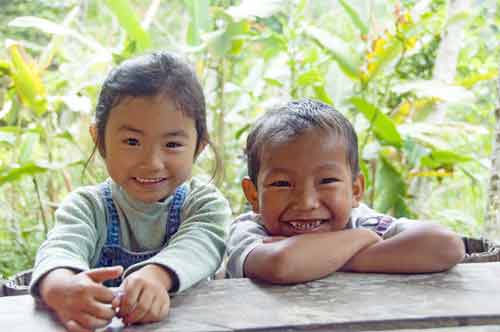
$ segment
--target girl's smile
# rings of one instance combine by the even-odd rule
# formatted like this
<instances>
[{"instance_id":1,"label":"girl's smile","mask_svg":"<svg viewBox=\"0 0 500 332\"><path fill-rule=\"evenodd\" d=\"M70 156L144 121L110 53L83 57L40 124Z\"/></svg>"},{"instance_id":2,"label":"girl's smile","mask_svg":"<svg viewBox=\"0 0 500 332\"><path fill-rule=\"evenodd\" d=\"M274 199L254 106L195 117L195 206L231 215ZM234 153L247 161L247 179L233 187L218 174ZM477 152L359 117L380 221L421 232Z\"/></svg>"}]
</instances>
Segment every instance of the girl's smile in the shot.
<instances>
[{"instance_id":1,"label":"girl's smile","mask_svg":"<svg viewBox=\"0 0 500 332\"><path fill-rule=\"evenodd\" d=\"M115 106L110 113L105 134L105 149L104 157L110 177L116 182L133 198L146 203L161 201L173 193L175 189L190 177L196 149L197 135L194 120L186 115L167 97L163 95L148 97L126 97Z\"/></svg>"}]
</instances>

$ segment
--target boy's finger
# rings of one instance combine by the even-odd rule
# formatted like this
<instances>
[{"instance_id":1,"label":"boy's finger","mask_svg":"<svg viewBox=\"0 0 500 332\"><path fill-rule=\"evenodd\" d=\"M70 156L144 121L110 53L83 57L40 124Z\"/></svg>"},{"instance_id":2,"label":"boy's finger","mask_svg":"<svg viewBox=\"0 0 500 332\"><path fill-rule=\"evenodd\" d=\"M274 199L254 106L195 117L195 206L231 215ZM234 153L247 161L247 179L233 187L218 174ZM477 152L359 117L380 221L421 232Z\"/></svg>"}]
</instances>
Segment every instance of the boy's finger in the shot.
<instances>
[{"instance_id":1,"label":"boy's finger","mask_svg":"<svg viewBox=\"0 0 500 332\"><path fill-rule=\"evenodd\" d=\"M121 266L114 266L110 267L97 268L84 272L84 273L91 278L94 282L101 283L107 280L115 279L116 278L120 277L123 272L123 267Z\"/></svg>"}]
</instances>

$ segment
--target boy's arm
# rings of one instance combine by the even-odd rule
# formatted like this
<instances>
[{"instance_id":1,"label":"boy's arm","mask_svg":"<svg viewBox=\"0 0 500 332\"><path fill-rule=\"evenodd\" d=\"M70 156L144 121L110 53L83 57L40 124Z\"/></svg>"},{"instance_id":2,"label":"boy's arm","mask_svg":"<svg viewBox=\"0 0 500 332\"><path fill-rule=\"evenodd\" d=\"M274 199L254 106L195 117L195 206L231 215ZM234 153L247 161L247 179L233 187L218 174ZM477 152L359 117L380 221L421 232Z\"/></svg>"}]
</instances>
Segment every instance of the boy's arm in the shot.
<instances>
[{"instance_id":1,"label":"boy's arm","mask_svg":"<svg viewBox=\"0 0 500 332\"><path fill-rule=\"evenodd\" d=\"M363 272L402 273L412 273L435 272L443 271L452 267L458 263L463 259L465 252L464 246L460 237L451 231L440 225L427 222L415 222L414 226L409 227L400 233L388 239L378 242L359 251L342 267L342 271Z\"/></svg>"},{"instance_id":2,"label":"boy's arm","mask_svg":"<svg viewBox=\"0 0 500 332\"><path fill-rule=\"evenodd\" d=\"M273 283L281 284L298 283L318 279L338 270L354 255L359 251L381 240L374 232L366 229L349 229L344 231L300 235L291 237L278 241L258 245L247 256L244 265L244 272L246 277L257 279Z\"/></svg>"}]
</instances>

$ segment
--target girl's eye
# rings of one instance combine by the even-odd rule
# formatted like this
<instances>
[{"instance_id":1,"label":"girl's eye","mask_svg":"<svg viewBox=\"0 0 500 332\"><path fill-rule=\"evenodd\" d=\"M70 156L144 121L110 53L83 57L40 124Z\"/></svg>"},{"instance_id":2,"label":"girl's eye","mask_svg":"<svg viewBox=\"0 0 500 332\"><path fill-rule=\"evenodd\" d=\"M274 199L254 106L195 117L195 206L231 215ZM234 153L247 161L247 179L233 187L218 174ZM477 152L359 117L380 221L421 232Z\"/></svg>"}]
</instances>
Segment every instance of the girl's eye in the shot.
<instances>
[{"instance_id":1,"label":"girl's eye","mask_svg":"<svg viewBox=\"0 0 500 332\"><path fill-rule=\"evenodd\" d=\"M276 187L289 187L290 185L289 181L281 180L277 180L279 181L275 181L270 184L271 186Z\"/></svg>"},{"instance_id":2,"label":"girl's eye","mask_svg":"<svg viewBox=\"0 0 500 332\"><path fill-rule=\"evenodd\" d=\"M124 140L124 143L131 146L135 146L139 145L139 140L134 138L128 138Z\"/></svg>"},{"instance_id":3,"label":"girl's eye","mask_svg":"<svg viewBox=\"0 0 500 332\"><path fill-rule=\"evenodd\" d=\"M321 179L320 183L323 184L328 184L332 183L339 182L339 179L335 178L324 178L322 179Z\"/></svg>"},{"instance_id":4,"label":"girl's eye","mask_svg":"<svg viewBox=\"0 0 500 332\"><path fill-rule=\"evenodd\" d=\"M182 144L175 142L168 142L166 145L167 148L178 148L182 146Z\"/></svg>"}]
</instances>

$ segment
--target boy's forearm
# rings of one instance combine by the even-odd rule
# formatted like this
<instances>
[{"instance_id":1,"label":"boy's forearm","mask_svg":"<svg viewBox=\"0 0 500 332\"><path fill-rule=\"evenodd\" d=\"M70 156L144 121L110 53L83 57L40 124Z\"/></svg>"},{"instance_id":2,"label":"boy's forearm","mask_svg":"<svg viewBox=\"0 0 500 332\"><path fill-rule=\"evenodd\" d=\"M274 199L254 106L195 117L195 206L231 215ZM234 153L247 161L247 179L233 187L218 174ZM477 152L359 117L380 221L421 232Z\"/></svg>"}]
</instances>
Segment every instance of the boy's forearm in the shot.
<instances>
[{"instance_id":1,"label":"boy's forearm","mask_svg":"<svg viewBox=\"0 0 500 332\"><path fill-rule=\"evenodd\" d=\"M296 283L318 279L336 271L341 267L356 253L360 250L380 240L376 234L368 230L362 229L352 229L343 231L313 234L307 234L291 237L284 240L260 245L250 252L245 262L245 276L274 283L283 284Z\"/></svg>"},{"instance_id":2,"label":"boy's forearm","mask_svg":"<svg viewBox=\"0 0 500 332\"><path fill-rule=\"evenodd\" d=\"M342 267L342 271L363 272L400 273L413 273L438 272L446 270L452 267L461 261L465 253L463 242L459 236L439 225L429 224L416 226L400 233L392 238L385 240L365 248L357 253Z\"/></svg>"}]
</instances>

